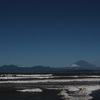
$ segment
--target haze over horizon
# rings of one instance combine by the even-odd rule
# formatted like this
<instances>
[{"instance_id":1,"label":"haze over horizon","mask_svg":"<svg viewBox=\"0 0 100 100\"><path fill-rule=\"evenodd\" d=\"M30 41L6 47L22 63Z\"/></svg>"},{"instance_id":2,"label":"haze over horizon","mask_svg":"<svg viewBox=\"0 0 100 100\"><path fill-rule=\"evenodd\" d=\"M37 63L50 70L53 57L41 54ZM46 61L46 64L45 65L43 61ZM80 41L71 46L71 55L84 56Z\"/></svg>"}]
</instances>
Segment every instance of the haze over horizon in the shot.
<instances>
[{"instance_id":1,"label":"haze over horizon","mask_svg":"<svg viewBox=\"0 0 100 100\"><path fill-rule=\"evenodd\" d=\"M68 65L73 63L79 60L85 60L91 63L99 66L100 64L100 1L98 0L51 0L47 1L36 0L38 1L30 0L4 0L0 1L0 66L3 65L7 64L8 65L12 64L20 66L32 66L39 65L55 67L60 67Z\"/></svg>"}]
</instances>

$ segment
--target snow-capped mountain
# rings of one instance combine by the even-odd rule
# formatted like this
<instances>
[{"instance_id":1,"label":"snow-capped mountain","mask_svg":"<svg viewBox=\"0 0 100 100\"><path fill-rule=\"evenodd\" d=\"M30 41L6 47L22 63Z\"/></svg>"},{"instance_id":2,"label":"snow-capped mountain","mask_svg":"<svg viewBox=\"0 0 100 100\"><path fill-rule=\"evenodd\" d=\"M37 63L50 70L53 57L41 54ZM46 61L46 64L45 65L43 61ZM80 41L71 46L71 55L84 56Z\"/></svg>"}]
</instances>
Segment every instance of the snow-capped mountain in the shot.
<instances>
[{"instance_id":1,"label":"snow-capped mountain","mask_svg":"<svg viewBox=\"0 0 100 100\"><path fill-rule=\"evenodd\" d=\"M80 60L76 62L68 66L68 67L73 68L75 68L78 69L76 68L81 69L95 69L97 67L95 65L91 64L84 60Z\"/></svg>"},{"instance_id":2,"label":"snow-capped mountain","mask_svg":"<svg viewBox=\"0 0 100 100\"><path fill-rule=\"evenodd\" d=\"M40 66L26 67L19 67L15 65L5 65L0 67L0 73L65 73L70 71L81 70L100 70L100 67L97 68L95 65L89 63L84 60L81 60L77 61L77 62L70 65L66 67L63 67L63 66L59 68L50 67L46 66Z\"/></svg>"}]
</instances>

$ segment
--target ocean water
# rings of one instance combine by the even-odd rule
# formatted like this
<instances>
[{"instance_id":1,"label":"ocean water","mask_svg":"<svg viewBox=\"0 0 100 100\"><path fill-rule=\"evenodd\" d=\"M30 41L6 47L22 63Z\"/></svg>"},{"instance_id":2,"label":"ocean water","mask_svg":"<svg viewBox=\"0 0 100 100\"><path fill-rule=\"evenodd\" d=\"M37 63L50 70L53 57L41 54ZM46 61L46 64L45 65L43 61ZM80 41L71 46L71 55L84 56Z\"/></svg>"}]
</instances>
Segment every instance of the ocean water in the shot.
<instances>
[{"instance_id":1,"label":"ocean water","mask_svg":"<svg viewBox=\"0 0 100 100\"><path fill-rule=\"evenodd\" d=\"M98 75L78 75L80 76L72 75L74 76L69 75L65 75L57 74L59 75L47 74L1 74L0 77L0 99L3 100L100 100L99 93L100 95L100 76Z\"/></svg>"}]
</instances>

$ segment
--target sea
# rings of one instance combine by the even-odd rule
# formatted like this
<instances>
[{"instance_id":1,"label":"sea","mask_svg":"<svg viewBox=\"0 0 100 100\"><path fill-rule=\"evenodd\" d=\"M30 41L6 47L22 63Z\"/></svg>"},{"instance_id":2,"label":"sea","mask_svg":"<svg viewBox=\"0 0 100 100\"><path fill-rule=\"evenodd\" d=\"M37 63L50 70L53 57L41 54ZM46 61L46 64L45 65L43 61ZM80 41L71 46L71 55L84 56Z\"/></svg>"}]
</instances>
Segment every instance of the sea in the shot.
<instances>
[{"instance_id":1,"label":"sea","mask_svg":"<svg viewBox=\"0 0 100 100\"><path fill-rule=\"evenodd\" d=\"M100 75L73 75L59 74L55 74L49 73L51 74L0 74L0 100L100 100Z\"/></svg>"}]
</instances>

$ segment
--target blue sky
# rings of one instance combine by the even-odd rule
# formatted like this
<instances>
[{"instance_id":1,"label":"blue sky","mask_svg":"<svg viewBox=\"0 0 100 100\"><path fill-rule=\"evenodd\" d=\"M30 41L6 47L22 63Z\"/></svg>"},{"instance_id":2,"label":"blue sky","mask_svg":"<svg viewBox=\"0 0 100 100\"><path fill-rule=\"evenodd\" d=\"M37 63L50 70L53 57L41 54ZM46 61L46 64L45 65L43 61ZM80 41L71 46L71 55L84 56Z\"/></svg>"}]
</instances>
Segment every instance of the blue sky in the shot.
<instances>
[{"instance_id":1,"label":"blue sky","mask_svg":"<svg viewBox=\"0 0 100 100\"><path fill-rule=\"evenodd\" d=\"M94 64L99 65L100 65L100 11L100 1L98 0L47 0L43 1L39 0L3 0L1 1L0 2L0 65L9 64L14 64L20 66L29 66L40 65L56 67L62 67L82 59L86 60Z\"/></svg>"}]
</instances>

